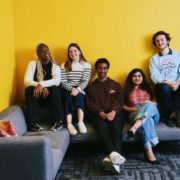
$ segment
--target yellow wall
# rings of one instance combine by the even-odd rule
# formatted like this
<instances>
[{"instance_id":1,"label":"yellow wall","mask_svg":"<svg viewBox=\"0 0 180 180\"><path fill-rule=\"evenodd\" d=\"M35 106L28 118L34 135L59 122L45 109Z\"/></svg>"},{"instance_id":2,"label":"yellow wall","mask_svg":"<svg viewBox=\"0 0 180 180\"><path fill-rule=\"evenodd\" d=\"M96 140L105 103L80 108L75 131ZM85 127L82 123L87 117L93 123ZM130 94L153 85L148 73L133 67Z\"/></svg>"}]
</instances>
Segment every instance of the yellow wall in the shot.
<instances>
[{"instance_id":1,"label":"yellow wall","mask_svg":"<svg viewBox=\"0 0 180 180\"><path fill-rule=\"evenodd\" d=\"M93 64L98 57L105 57L109 59L111 63L111 67L109 75L121 83L123 83L127 74L132 68L137 67L143 68L148 76L148 61L151 55L154 54L155 50L151 44L151 37L153 33L159 30L164 30L171 33L172 37L171 47L175 49L180 49L180 35L179 31L180 27L180 20L179 22L180 13L179 9L180 5L180 0L152 0L148 1L144 0L12 0L13 4L14 16L15 52L17 71L16 83L19 99L22 99L23 95L23 77L28 61L32 59L36 58L35 51L35 47L39 42L43 42L49 45L58 64L62 63L66 58L66 50L69 43L74 42L79 43L86 58ZM3 37L5 42L8 37ZM10 72L7 77L11 78ZM10 85L7 90L10 90ZM9 56L11 55L11 48ZM5 34L8 35L9 31ZM12 13L8 11L6 13ZM9 0L5 5L8 4Z\"/></svg>"},{"instance_id":2,"label":"yellow wall","mask_svg":"<svg viewBox=\"0 0 180 180\"><path fill-rule=\"evenodd\" d=\"M15 60L14 51L15 53L14 44L14 34L13 15L13 11L12 0L1 0L0 3L0 111L9 105L9 104L14 102L16 94L15 91L16 91L15 76Z\"/></svg>"}]
</instances>

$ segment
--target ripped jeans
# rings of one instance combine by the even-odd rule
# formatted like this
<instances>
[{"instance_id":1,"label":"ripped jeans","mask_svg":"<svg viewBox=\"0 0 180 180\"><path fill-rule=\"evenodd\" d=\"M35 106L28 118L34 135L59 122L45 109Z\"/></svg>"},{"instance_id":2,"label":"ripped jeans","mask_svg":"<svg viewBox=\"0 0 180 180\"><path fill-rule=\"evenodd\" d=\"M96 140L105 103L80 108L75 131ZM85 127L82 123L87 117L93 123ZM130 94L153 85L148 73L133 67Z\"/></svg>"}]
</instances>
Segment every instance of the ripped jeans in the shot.
<instances>
[{"instance_id":1,"label":"ripped jeans","mask_svg":"<svg viewBox=\"0 0 180 180\"><path fill-rule=\"evenodd\" d=\"M145 104L136 104L135 107L139 108L139 110L138 112L134 112L129 115L129 120L131 124L135 124L134 123L137 119L141 119L141 125L137 130L137 132L141 138L143 142L144 148L147 149L151 148L157 144L158 144L159 141L155 130L155 126L159 121L160 116L157 107L150 101L149 101Z\"/></svg>"}]
</instances>

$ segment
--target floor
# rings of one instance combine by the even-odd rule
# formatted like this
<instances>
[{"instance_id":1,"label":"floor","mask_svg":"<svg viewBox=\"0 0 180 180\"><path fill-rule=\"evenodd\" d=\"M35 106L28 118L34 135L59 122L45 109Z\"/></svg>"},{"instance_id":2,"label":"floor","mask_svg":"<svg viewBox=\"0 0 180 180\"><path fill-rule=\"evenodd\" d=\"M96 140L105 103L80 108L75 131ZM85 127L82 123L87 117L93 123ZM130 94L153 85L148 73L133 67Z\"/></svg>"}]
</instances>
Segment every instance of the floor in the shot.
<instances>
[{"instance_id":1,"label":"floor","mask_svg":"<svg viewBox=\"0 0 180 180\"><path fill-rule=\"evenodd\" d=\"M152 165L144 161L143 149L140 144L133 143L123 144L123 150L122 154L126 157L127 161L121 167L121 171L119 175L115 175L111 173L104 171L101 163L106 154L103 153L103 147L99 144L75 144L70 146L62 163L59 170L55 180L116 180L175 180L180 180L180 142L162 142L154 149L157 159L161 161L161 165Z\"/></svg>"}]
</instances>

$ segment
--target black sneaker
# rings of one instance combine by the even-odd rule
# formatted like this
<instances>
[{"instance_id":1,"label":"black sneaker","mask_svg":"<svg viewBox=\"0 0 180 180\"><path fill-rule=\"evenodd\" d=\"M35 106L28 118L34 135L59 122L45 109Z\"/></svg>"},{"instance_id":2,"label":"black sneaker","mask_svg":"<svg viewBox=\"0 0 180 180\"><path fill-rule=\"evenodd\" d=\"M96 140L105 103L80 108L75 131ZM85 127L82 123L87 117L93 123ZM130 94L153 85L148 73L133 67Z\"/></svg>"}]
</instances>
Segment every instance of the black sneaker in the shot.
<instances>
[{"instance_id":1,"label":"black sneaker","mask_svg":"<svg viewBox=\"0 0 180 180\"><path fill-rule=\"evenodd\" d=\"M102 163L102 167L105 171L110 172L115 175L118 175L120 172L120 165L113 164L110 159L106 157L106 158L103 159Z\"/></svg>"},{"instance_id":2,"label":"black sneaker","mask_svg":"<svg viewBox=\"0 0 180 180\"><path fill-rule=\"evenodd\" d=\"M166 126L172 127L176 127L176 117L173 117L169 118L166 124L168 125Z\"/></svg>"},{"instance_id":3,"label":"black sneaker","mask_svg":"<svg viewBox=\"0 0 180 180\"><path fill-rule=\"evenodd\" d=\"M63 123L61 120L57 122L51 127L51 129L49 130L54 131L61 130L63 127Z\"/></svg>"},{"instance_id":4,"label":"black sneaker","mask_svg":"<svg viewBox=\"0 0 180 180\"><path fill-rule=\"evenodd\" d=\"M40 124L32 122L31 122L29 126L29 130L32 131L37 132L38 131L42 131L43 129L44 128L38 125Z\"/></svg>"}]
</instances>

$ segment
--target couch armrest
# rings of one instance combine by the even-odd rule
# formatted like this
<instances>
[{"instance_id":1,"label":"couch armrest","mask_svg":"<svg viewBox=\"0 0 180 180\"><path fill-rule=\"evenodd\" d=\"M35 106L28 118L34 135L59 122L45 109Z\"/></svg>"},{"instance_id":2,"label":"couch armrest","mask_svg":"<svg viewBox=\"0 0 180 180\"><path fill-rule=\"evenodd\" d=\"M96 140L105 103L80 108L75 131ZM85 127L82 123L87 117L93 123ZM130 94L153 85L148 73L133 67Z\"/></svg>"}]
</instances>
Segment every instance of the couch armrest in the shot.
<instances>
[{"instance_id":1,"label":"couch armrest","mask_svg":"<svg viewBox=\"0 0 180 180\"><path fill-rule=\"evenodd\" d=\"M42 179L43 180L50 180L54 179L53 162L52 155L52 151L50 145L49 139L44 136L38 136L28 137L25 136L21 137L10 137L12 138L2 137L0 140L0 177L3 179L13 180L15 179L38 180Z\"/></svg>"},{"instance_id":2,"label":"couch armrest","mask_svg":"<svg viewBox=\"0 0 180 180\"><path fill-rule=\"evenodd\" d=\"M11 121L18 135L24 135L27 131L27 127L25 117L24 107L21 105L13 105L0 112L0 119L7 119Z\"/></svg>"}]
</instances>

